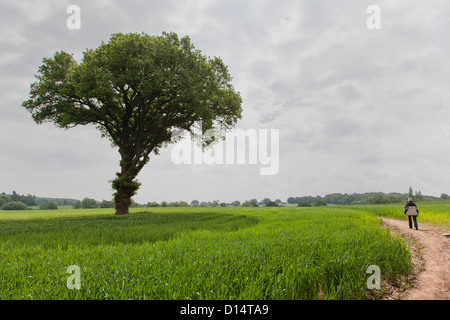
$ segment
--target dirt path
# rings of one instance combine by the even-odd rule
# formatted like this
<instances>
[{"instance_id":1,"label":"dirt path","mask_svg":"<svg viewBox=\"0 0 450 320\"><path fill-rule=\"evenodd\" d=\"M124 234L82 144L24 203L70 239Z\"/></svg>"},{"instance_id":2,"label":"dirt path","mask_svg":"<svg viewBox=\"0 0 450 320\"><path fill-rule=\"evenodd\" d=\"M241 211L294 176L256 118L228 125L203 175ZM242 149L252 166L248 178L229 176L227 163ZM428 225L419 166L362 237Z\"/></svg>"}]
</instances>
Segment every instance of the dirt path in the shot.
<instances>
[{"instance_id":1,"label":"dirt path","mask_svg":"<svg viewBox=\"0 0 450 320\"><path fill-rule=\"evenodd\" d=\"M450 231L426 223L422 223L418 220L419 226L419 230L409 229L408 221L404 221L389 219L383 217L382 220L393 232L397 232L407 239L409 244L415 252L420 251L419 257L414 257L413 262L417 265L422 265L418 268L425 270L419 270L416 280L412 282L412 287L408 289L399 297L404 300L450 300L450 238L443 236L443 234Z\"/></svg>"}]
</instances>

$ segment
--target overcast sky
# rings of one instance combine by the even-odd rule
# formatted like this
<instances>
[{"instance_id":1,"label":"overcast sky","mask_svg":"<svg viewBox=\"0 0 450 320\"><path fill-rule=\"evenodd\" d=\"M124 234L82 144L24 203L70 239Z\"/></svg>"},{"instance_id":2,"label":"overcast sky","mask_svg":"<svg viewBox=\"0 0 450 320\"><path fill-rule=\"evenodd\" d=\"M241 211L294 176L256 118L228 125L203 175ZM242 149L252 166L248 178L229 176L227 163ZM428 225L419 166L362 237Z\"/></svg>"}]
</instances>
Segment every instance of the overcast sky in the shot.
<instances>
[{"instance_id":1,"label":"overcast sky","mask_svg":"<svg viewBox=\"0 0 450 320\"><path fill-rule=\"evenodd\" d=\"M99 200L112 198L111 180L119 169L119 155L92 125L62 131L51 124L37 125L21 104L28 97L30 86L44 57L51 57L58 50L70 51L78 61L86 48L95 48L103 41L107 42L113 33L142 32L158 36L163 31L174 31L180 36L189 35L195 46L208 56L220 56L233 76L233 84L243 97L243 117L235 128L279 130L279 171L273 175L261 175L261 164L195 165L176 165L171 156L172 146L153 157L137 178L143 184L134 199L141 204L150 201L226 201L269 198L285 201L289 196L324 195L329 193L396 192L406 193L410 185L424 194L438 196L442 193L450 193L450 47L450 4L449 0L405 1L258 0L70 1L0 1L0 192L81 199L88 196ZM72 4L81 7L81 29L67 29L67 7ZM366 22L373 14L366 11L370 4L380 7L380 29L369 29Z\"/></svg>"}]
</instances>

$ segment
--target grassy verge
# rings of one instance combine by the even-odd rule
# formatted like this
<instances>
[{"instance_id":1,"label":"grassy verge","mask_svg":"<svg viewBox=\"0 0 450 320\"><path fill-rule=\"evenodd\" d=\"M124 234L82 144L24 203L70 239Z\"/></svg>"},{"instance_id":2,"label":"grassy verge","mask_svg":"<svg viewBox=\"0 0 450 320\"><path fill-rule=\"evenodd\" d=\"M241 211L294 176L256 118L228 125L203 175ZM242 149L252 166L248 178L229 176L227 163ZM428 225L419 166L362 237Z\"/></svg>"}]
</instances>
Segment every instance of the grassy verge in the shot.
<instances>
[{"instance_id":1,"label":"grassy verge","mask_svg":"<svg viewBox=\"0 0 450 320\"><path fill-rule=\"evenodd\" d=\"M450 201L439 201L435 202L417 202L416 204L420 213L418 219L420 221L430 223L448 228L450 228ZM408 218L403 214L404 204L400 203L400 204L369 205L363 206L347 206L347 208L363 211L379 216L401 220L407 220Z\"/></svg>"}]
</instances>

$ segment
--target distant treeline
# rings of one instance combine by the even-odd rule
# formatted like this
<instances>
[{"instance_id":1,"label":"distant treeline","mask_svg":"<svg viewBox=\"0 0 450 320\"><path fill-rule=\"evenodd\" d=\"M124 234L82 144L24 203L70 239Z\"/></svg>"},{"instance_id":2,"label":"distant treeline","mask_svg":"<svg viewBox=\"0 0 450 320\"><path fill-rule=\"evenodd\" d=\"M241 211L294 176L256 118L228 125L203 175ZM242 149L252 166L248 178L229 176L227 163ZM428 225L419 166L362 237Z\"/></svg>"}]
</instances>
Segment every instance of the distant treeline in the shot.
<instances>
[{"instance_id":1,"label":"distant treeline","mask_svg":"<svg viewBox=\"0 0 450 320\"><path fill-rule=\"evenodd\" d=\"M30 207L35 206L39 206L48 204L49 202L53 202L60 206L72 206L77 200L73 199L57 198L37 197L34 195L22 195L13 190L11 194L7 194L4 192L0 194L0 207L6 203L11 202L20 202Z\"/></svg>"},{"instance_id":2,"label":"distant treeline","mask_svg":"<svg viewBox=\"0 0 450 320\"><path fill-rule=\"evenodd\" d=\"M197 200L193 200L190 204L184 201L174 202L170 202L162 201L161 203L153 202L149 202L146 204L139 204L133 201L131 207L218 207L235 206L233 207L281 206L287 204L291 205L300 203L303 205L308 204L315 205L319 204L324 205L329 204L344 205L383 204L405 202L409 197L413 197L415 201L427 201L450 200L450 196L444 193L439 197L423 195L420 190L415 192L410 188L409 193L387 193L379 192L357 193L350 194L334 193L323 196L311 196L289 197L285 203L279 199L273 200L266 198L260 201L253 199L241 202L237 200L230 203L220 202L217 200L210 202L201 202ZM57 198L37 197L33 195L21 195L14 191L10 194L0 193L0 209L5 209L10 206L10 210L16 210L17 204L24 204L24 210L28 207L39 206L43 209L50 204L54 206L53 202L58 206L71 206L76 209L97 208L114 208L114 202L111 200L103 200L102 202L89 198L85 198L81 200L61 198Z\"/></svg>"},{"instance_id":3,"label":"distant treeline","mask_svg":"<svg viewBox=\"0 0 450 320\"><path fill-rule=\"evenodd\" d=\"M224 207L228 206L239 207L277 206L282 206L287 204L294 205L309 206L307 205L317 206L330 204L341 205L353 205L376 204L398 203L405 202L410 196L416 201L427 201L450 200L450 196L444 193L439 197L422 195L420 191L413 192L411 187L408 193L387 193L377 192L346 194L338 193L328 194L324 197L320 196L311 196L289 197L285 203L279 199L273 200L266 198L260 201L256 199L252 199L241 202L237 200L230 203L220 202L217 200L210 202L200 202L194 199L189 205L186 201L174 202L150 202L145 205L141 205L134 203L134 206L159 207L185 207L189 206L196 207Z\"/></svg>"},{"instance_id":4,"label":"distant treeline","mask_svg":"<svg viewBox=\"0 0 450 320\"><path fill-rule=\"evenodd\" d=\"M440 198L432 196L421 195L423 194L419 191L414 194L406 193L387 193L377 192L346 194L338 193L328 194L324 197L318 196L314 197L310 196L294 197L290 197L286 200L288 204L296 204L300 202L304 202L313 203L319 200L324 200L327 204L346 205L377 204L396 203L405 202L411 195L415 201L434 201L450 199L449 195L442 194Z\"/></svg>"}]
</instances>

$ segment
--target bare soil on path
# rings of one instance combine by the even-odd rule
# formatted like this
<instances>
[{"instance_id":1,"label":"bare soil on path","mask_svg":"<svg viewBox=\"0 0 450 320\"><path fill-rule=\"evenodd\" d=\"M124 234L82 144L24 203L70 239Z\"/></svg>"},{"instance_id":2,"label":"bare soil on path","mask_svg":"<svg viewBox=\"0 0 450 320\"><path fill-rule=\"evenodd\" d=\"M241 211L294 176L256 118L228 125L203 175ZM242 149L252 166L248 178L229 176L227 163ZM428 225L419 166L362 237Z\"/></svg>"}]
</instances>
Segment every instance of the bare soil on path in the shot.
<instances>
[{"instance_id":1,"label":"bare soil on path","mask_svg":"<svg viewBox=\"0 0 450 320\"><path fill-rule=\"evenodd\" d=\"M450 231L443 228L429 224L418 222L419 230L409 228L408 221L403 221L381 217L384 223L393 233L400 234L407 242L412 252L412 257L415 268L414 280L410 283L410 287L400 294L399 299L404 300L450 300L450 238L443 235Z\"/></svg>"}]
</instances>

